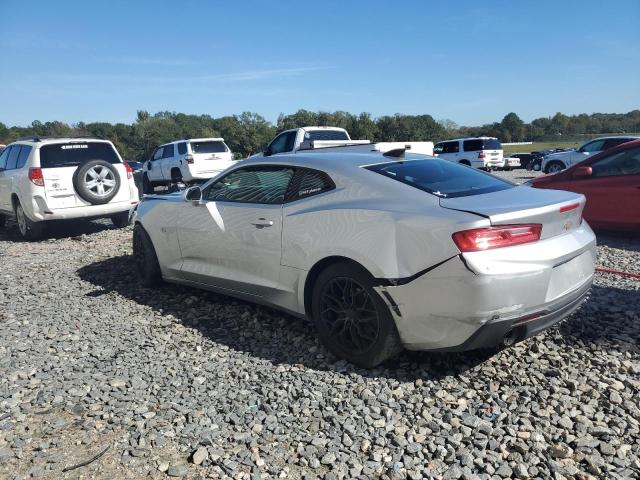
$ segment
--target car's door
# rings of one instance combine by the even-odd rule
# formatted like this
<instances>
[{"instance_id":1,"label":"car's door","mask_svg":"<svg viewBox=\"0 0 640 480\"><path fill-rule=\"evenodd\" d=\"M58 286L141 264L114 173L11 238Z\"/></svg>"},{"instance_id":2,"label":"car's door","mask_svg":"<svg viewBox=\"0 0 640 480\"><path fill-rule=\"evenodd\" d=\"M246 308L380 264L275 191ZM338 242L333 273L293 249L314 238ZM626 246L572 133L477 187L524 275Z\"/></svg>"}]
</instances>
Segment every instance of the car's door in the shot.
<instances>
[{"instance_id":1,"label":"car's door","mask_svg":"<svg viewBox=\"0 0 640 480\"><path fill-rule=\"evenodd\" d=\"M0 155L0 210L7 212L11 212L11 199L10 182L11 180L10 173L6 171L7 166L7 162L13 146L6 147Z\"/></svg>"},{"instance_id":2,"label":"car's door","mask_svg":"<svg viewBox=\"0 0 640 480\"><path fill-rule=\"evenodd\" d=\"M253 166L234 170L218 180L206 186L203 190L202 200L198 202L185 202L178 224L178 236L183 259L182 274L184 279L216 287L252 295L266 296L279 288L282 230L282 206L288 186L295 170L287 166Z\"/></svg>"},{"instance_id":3,"label":"car's door","mask_svg":"<svg viewBox=\"0 0 640 480\"><path fill-rule=\"evenodd\" d=\"M640 225L640 147L615 152L589 164L592 170L592 175L584 177L574 177L571 182L570 190L586 195L587 200L583 215L590 222L603 228L631 224Z\"/></svg>"},{"instance_id":4,"label":"car's door","mask_svg":"<svg viewBox=\"0 0 640 480\"><path fill-rule=\"evenodd\" d=\"M162 158L159 162L162 171L163 179L168 180L172 178L171 173L172 168L179 167L178 161L175 155L175 148L174 144L169 144L164 146Z\"/></svg>"},{"instance_id":5,"label":"car's door","mask_svg":"<svg viewBox=\"0 0 640 480\"><path fill-rule=\"evenodd\" d=\"M145 169L148 179L155 182L160 181L164 179L162 172L161 161L163 157L164 147L163 146L156 148L151 157L145 164Z\"/></svg>"},{"instance_id":6,"label":"car's door","mask_svg":"<svg viewBox=\"0 0 640 480\"><path fill-rule=\"evenodd\" d=\"M570 153L567 157L568 158L567 167L575 164L584 160L590 156L594 155L598 153L604 149L605 139L600 139L589 142L585 144L577 150Z\"/></svg>"}]
</instances>

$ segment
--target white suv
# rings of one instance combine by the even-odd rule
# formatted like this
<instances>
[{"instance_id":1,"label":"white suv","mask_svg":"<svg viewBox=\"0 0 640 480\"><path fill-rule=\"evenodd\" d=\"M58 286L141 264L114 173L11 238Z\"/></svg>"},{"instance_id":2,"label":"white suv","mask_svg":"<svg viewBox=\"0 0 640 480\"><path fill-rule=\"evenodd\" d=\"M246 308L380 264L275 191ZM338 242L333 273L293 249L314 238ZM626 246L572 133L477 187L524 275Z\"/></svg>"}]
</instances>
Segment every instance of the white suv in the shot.
<instances>
[{"instance_id":1,"label":"white suv","mask_svg":"<svg viewBox=\"0 0 640 480\"><path fill-rule=\"evenodd\" d=\"M549 174L556 173L580 162L591 156L619 145L627 142L640 139L640 137L634 136L616 136L614 137L602 137L591 140L585 143L577 149L569 150L550 154L544 157L541 168L544 172Z\"/></svg>"},{"instance_id":2,"label":"white suv","mask_svg":"<svg viewBox=\"0 0 640 480\"><path fill-rule=\"evenodd\" d=\"M233 164L233 155L223 138L202 138L198 139L185 139L161 145L155 149L150 159L144 164L143 173L143 193L153 193L155 187L161 185L168 185L180 182L195 183L209 179Z\"/></svg>"},{"instance_id":3,"label":"white suv","mask_svg":"<svg viewBox=\"0 0 640 480\"><path fill-rule=\"evenodd\" d=\"M129 211L138 201L138 192L133 179L131 168L123 162L116 149L110 141L88 138L47 138L31 137L11 143L0 155L0 227L4 226L7 216L15 216L22 237L31 241L42 236L45 221L54 220L89 218L110 218L116 227L123 227L129 224Z\"/></svg>"},{"instance_id":4,"label":"white suv","mask_svg":"<svg viewBox=\"0 0 640 480\"><path fill-rule=\"evenodd\" d=\"M495 168L504 167L503 152L502 146L499 140L494 137L476 137L470 138L455 139L437 143L434 147L434 155L440 158L480 169L490 170Z\"/></svg>"}]
</instances>

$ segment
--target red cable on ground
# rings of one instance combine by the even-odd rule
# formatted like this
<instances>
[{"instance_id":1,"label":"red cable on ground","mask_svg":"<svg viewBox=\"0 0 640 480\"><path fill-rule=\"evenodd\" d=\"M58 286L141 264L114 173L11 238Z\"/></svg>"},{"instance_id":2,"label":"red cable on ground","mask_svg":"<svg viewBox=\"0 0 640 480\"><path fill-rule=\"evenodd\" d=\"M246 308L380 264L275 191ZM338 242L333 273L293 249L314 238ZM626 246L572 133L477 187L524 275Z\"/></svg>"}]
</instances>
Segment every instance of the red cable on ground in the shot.
<instances>
[{"instance_id":1,"label":"red cable on ground","mask_svg":"<svg viewBox=\"0 0 640 480\"><path fill-rule=\"evenodd\" d=\"M610 269L609 268L597 267L595 270L598 272L618 275L632 278L636 279L640 279L640 274L638 274Z\"/></svg>"}]
</instances>

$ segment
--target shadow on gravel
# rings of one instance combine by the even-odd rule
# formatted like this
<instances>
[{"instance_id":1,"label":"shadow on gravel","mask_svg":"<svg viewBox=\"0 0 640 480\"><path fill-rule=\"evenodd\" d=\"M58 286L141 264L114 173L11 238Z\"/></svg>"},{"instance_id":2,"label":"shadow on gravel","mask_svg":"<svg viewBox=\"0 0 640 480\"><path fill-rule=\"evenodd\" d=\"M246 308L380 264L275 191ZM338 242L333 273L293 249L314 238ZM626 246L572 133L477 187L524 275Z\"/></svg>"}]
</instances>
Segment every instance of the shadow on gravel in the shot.
<instances>
[{"instance_id":1,"label":"shadow on gravel","mask_svg":"<svg viewBox=\"0 0 640 480\"><path fill-rule=\"evenodd\" d=\"M75 220L71 221L48 221L41 241L60 239L85 235L90 235L115 228L109 220ZM8 220L6 226L0 232L0 241L24 242L19 233L17 224L13 220Z\"/></svg>"},{"instance_id":2,"label":"shadow on gravel","mask_svg":"<svg viewBox=\"0 0 640 480\"><path fill-rule=\"evenodd\" d=\"M417 379L438 379L463 373L485 362L495 354L495 350L455 353L407 352L375 369L363 370L332 357L317 340L312 326L306 321L271 308L206 291L177 285L167 284L156 289L143 288L136 283L136 275L133 258L127 255L95 262L79 269L78 274L81 279L96 286L97 290L87 293L88 297L97 297L114 292L139 304L148 306L165 315L171 315L186 327L194 328L213 341L274 363L290 365L301 364L308 368L345 372L356 372L364 376L394 378L401 381L413 381Z\"/></svg>"},{"instance_id":3,"label":"shadow on gravel","mask_svg":"<svg viewBox=\"0 0 640 480\"><path fill-rule=\"evenodd\" d=\"M640 232L621 232L597 230L596 232L597 241L598 245L606 246L612 248L617 248L635 252L640 252Z\"/></svg>"}]
</instances>

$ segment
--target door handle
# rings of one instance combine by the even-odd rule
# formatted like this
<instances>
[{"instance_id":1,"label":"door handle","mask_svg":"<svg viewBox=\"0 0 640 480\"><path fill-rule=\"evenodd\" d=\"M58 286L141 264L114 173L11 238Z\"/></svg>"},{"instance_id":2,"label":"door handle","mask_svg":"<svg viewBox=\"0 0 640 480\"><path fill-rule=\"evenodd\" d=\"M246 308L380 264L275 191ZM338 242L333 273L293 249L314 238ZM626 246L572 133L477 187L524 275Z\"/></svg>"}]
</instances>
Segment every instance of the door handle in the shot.
<instances>
[{"instance_id":1,"label":"door handle","mask_svg":"<svg viewBox=\"0 0 640 480\"><path fill-rule=\"evenodd\" d=\"M257 228L262 228L269 227L274 225L274 222L270 220L266 220L265 218L259 218L255 221L250 223L253 225Z\"/></svg>"}]
</instances>

